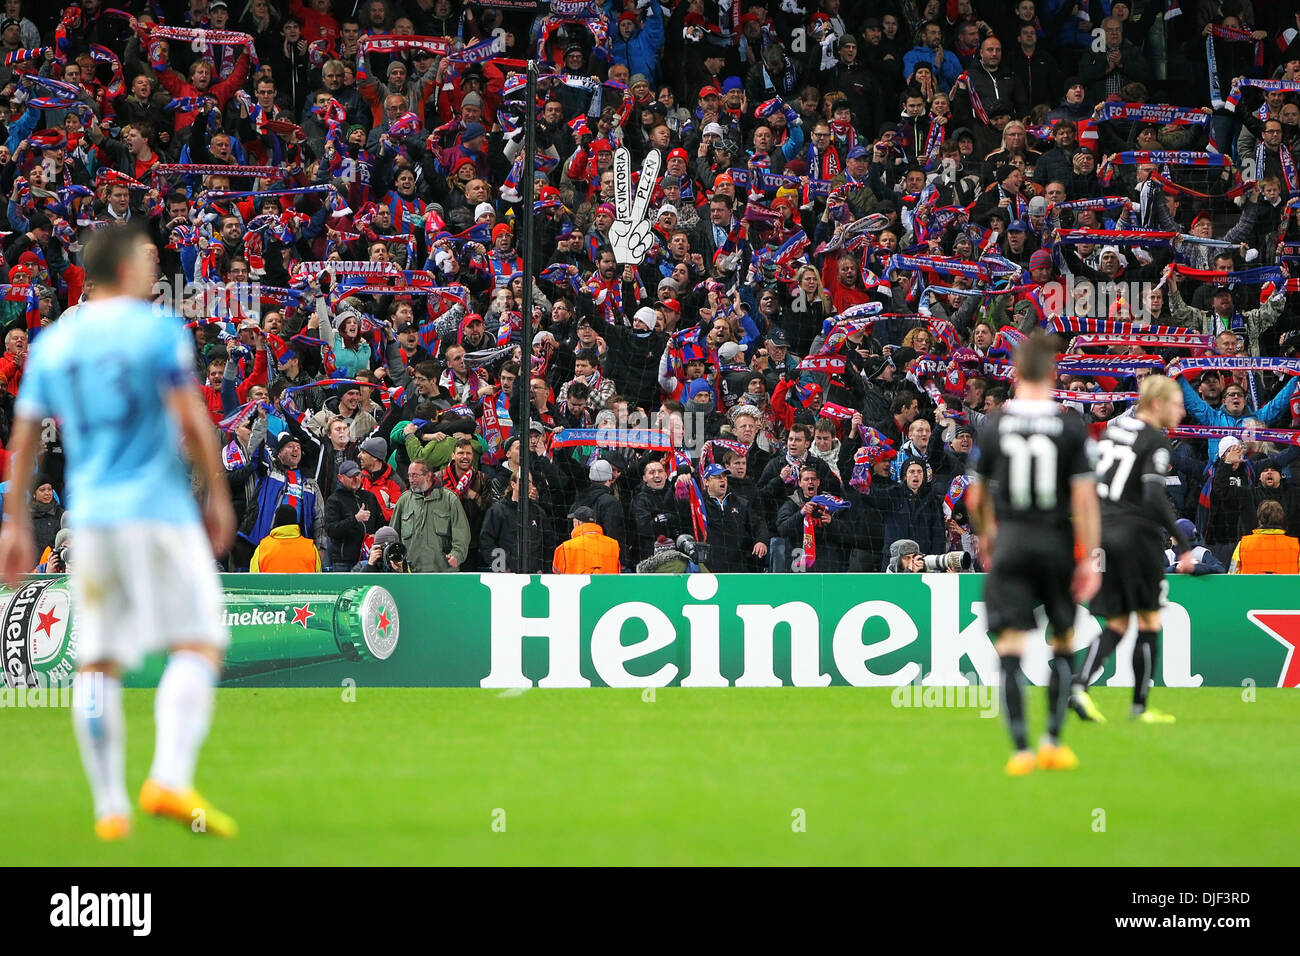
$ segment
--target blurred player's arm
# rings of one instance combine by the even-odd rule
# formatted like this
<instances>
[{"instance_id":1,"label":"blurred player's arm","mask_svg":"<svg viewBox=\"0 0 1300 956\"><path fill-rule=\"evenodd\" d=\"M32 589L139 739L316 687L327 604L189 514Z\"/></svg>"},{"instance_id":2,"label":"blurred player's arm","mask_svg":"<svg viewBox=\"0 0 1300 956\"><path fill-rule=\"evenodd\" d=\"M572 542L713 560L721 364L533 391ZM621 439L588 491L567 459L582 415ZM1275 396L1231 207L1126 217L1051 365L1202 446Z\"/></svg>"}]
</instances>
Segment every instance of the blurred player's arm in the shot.
<instances>
[{"instance_id":1,"label":"blurred player's arm","mask_svg":"<svg viewBox=\"0 0 1300 956\"><path fill-rule=\"evenodd\" d=\"M9 587L17 587L19 576L33 570L36 558L30 506L31 487L35 469L36 450L40 439L41 421L20 415L12 427L8 449L10 454L8 480L9 485L4 502L4 524L0 536L0 568Z\"/></svg>"},{"instance_id":2,"label":"blurred player's arm","mask_svg":"<svg viewBox=\"0 0 1300 956\"><path fill-rule=\"evenodd\" d=\"M235 521L230 492L212 424L195 386L189 383L168 389L164 395L164 402L180 428L203 492L203 520L216 557L225 556L233 543Z\"/></svg>"},{"instance_id":3,"label":"blurred player's arm","mask_svg":"<svg viewBox=\"0 0 1300 956\"><path fill-rule=\"evenodd\" d=\"M1095 595L1100 585L1100 574L1095 557L1098 552L1100 540L1100 507L1094 474L1075 474L1071 482L1071 511L1074 521L1075 538L1079 556L1073 578L1073 589L1075 600L1084 604Z\"/></svg>"}]
</instances>

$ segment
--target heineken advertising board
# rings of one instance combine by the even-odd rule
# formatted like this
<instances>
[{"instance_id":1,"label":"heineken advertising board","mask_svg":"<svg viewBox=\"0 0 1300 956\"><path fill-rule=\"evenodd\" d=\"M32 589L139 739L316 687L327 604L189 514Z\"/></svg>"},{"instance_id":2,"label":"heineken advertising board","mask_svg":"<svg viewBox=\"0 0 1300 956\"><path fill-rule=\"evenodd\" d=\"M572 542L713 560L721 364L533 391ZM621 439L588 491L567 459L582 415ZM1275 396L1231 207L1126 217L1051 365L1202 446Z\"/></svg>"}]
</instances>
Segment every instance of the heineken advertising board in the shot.
<instances>
[{"instance_id":1,"label":"heineken advertising board","mask_svg":"<svg viewBox=\"0 0 1300 956\"><path fill-rule=\"evenodd\" d=\"M622 686L741 687L997 683L999 663L985 629L980 575L808 575L523 576L486 574L398 575L225 575L226 622L232 636L223 686L339 686L346 680L369 686L563 687ZM1172 578L1157 683L1169 686L1300 686L1300 576ZM4 627L4 678L9 687L66 681L76 649L76 613L64 578L32 578L16 591L0 590ZM1049 649L1040 627L1023 659L1029 681L1046 683ZM1101 681L1109 686L1132 686L1131 631ZM156 655L129 679L134 686L154 686L162 669ZM1100 629L1095 619L1080 611L1074 645L1082 649Z\"/></svg>"}]
</instances>

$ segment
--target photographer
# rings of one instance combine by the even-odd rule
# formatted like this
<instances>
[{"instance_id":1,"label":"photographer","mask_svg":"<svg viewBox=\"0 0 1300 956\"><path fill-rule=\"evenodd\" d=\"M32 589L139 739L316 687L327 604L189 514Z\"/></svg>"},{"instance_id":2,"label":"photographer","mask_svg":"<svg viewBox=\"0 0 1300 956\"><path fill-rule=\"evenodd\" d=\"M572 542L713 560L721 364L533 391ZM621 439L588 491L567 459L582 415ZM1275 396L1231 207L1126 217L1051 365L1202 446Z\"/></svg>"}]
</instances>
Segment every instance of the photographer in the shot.
<instances>
[{"instance_id":1,"label":"photographer","mask_svg":"<svg viewBox=\"0 0 1300 956\"><path fill-rule=\"evenodd\" d=\"M916 541L909 539L899 539L890 546L887 573L919 573L930 572L951 573L969 570L971 566L971 559L969 554L963 551L953 551L942 554L924 555Z\"/></svg>"},{"instance_id":2,"label":"photographer","mask_svg":"<svg viewBox=\"0 0 1300 956\"><path fill-rule=\"evenodd\" d=\"M892 543L889 550L889 559L886 569L887 573L921 573L924 569L924 560L919 545L912 539L899 539Z\"/></svg>"},{"instance_id":3,"label":"photographer","mask_svg":"<svg viewBox=\"0 0 1300 956\"><path fill-rule=\"evenodd\" d=\"M663 535L659 536L653 547L653 553L635 566L636 573L669 573L673 574L690 573L710 573L710 569L699 561L698 546L696 541L690 534L681 534L674 542Z\"/></svg>"},{"instance_id":4,"label":"photographer","mask_svg":"<svg viewBox=\"0 0 1300 956\"><path fill-rule=\"evenodd\" d=\"M373 544L365 558L352 567L352 572L405 573L410 573L411 569L406 560L406 549L398 540L397 532L390 527L385 526L378 529L374 535Z\"/></svg>"},{"instance_id":5,"label":"photographer","mask_svg":"<svg viewBox=\"0 0 1300 956\"><path fill-rule=\"evenodd\" d=\"M70 531L66 528L62 528L56 533L53 544L49 551L45 561L34 569L32 573L64 574L68 573L68 558Z\"/></svg>"}]
</instances>

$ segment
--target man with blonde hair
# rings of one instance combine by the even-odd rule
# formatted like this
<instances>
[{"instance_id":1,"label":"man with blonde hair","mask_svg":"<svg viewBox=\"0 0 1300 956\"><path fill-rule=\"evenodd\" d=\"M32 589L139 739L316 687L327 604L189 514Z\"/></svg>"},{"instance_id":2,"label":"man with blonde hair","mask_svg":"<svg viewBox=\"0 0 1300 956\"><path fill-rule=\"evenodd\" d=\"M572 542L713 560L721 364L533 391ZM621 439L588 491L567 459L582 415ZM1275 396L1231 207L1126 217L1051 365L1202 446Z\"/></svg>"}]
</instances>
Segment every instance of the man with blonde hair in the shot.
<instances>
[{"instance_id":1,"label":"man with blonde hair","mask_svg":"<svg viewBox=\"0 0 1300 956\"><path fill-rule=\"evenodd\" d=\"M1133 658L1134 690L1131 717L1146 723L1172 723L1175 717L1147 706L1147 697L1155 676L1161 608L1167 593L1164 552L1167 539L1174 539L1179 573L1191 573L1196 562L1165 491L1165 476L1170 472L1171 450L1163 430L1178 425L1186 412L1178 384L1163 375L1150 375L1141 383L1137 414L1111 420L1098 445L1098 493L1101 500L1102 530L1098 560L1102 574L1101 586L1089 609L1094 615L1105 618L1105 628L1093 641L1072 684L1071 705L1084 720L1106 721L1087 693L1088 686L1098 677L1136 614L1138 632Z\"/></svg>"}]
</instances>

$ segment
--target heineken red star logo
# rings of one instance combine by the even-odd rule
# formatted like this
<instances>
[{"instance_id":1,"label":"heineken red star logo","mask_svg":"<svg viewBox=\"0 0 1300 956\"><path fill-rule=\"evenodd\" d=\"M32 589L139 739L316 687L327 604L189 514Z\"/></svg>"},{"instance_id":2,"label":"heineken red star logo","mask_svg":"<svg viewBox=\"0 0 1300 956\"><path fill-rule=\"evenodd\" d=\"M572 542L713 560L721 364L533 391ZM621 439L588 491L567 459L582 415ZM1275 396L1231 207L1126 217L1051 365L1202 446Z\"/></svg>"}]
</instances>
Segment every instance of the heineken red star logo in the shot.
<instances>
[{"instance_id":1,"label":"heineken red star logo","mask_svg":"<svg viewBox=\"0 0 1300 956\"><path fill-rule=\"evenodd\" d=\"M38 613L40 624L36 632L45 631L47 635L52 637L52 627L60 621L56 616L53 610L43 613Z\"/></svg>"},{"instance_id":2,"label":"heineken red star logo","mask_svg":"<svg viewBox=\"0 0 1300 956\"><path fill-rule=\"evenodd\" d=\"M1277 684L1278 687L1300 687L1300 655L1296 654L1296 650L1300 645L1300 611L1250 611L1247 615L1250 620L1270 635L1287 649L1286 654Z\"/></svg>"},{"instance_id":3,"label":"heineken red star logo","mask_svg":"<svg viewBox=\"0 0 1300 956\"><path fill-rule=\"evenodd\" d=\"M294 606L294 617L291 623L295 624L299 624L305 629L307 629L307 620L315 616L314 612L310 611L308 604L300 607Z\"/></svg>"},{"instance_id":4,"label":"heineken red star logo","mask_svg":"<svg viewBox=\"0 0 1300 956\"><path fill-rule=\"evenodd\" d=\"M383 636L387 637L387 632L391 624L391 621L387 614L386 606L379 606L378 613L377 624L380 631Z\"/></svg>"}]
</instances>

